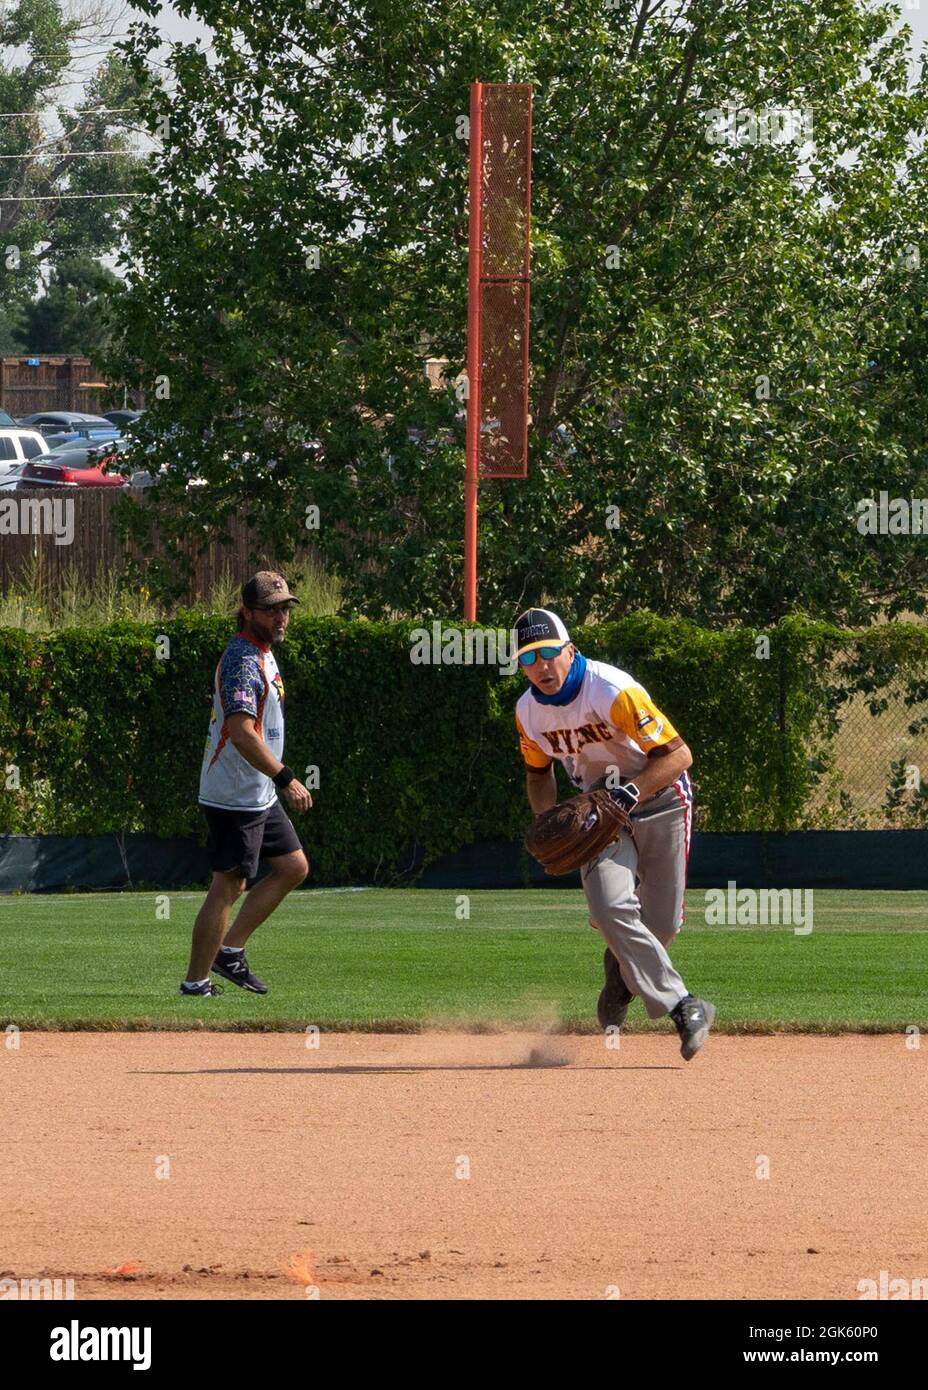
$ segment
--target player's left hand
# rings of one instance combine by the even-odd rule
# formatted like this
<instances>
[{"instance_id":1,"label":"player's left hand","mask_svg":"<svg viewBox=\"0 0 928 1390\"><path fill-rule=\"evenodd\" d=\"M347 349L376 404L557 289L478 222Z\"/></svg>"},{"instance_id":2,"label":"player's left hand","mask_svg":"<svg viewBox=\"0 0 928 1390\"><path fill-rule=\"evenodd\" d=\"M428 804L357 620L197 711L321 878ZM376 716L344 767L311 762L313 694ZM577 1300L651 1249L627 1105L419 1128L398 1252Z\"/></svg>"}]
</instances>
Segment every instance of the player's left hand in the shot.
<instances>
[{"instance_id":1,"label":"player's left hand","mask_svg":"<svg viewBox=\"0 0 928 1390\"><path fill-rule=\"evenodd\" d=\"M548 874L556 875L567 874L581 867L619 839L630 828L630 813L622 799L617 800L608 790L599 789L568 799L536 817L525 838L525 847L543 866Z\"/></svg>"},{"instance_id":2,"label":"player's left hand","mask_svg":"<svg viewBox=\"0 0 928 1390\"><path fill-rule=\"evenodd\" d=\"M299 780L294 779L283 789L282 794L290 808L295 811L305 811L311 808L313 804L311 795L307 788Z\"/></svg>"}]
</instances>

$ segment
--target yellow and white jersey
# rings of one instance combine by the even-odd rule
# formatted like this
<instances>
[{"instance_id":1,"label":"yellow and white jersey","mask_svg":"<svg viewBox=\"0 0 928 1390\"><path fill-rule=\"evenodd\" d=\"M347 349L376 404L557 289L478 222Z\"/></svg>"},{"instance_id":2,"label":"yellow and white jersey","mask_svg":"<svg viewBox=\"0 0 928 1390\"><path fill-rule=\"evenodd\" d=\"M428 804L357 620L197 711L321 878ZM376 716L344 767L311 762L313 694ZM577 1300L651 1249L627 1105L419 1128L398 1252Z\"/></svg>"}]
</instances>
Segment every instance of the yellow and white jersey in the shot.
<instances>
[{"instance_id":1,"label":"yellow and white jersey","mask_svg":"<svg viewBox=\"0 0 928 1390\"><path fill-rule=\"evenodd\" d=\"M555 758L562 762L573 783L586 792L616 767L622 778L633 780L646 764L650 752L678 737L677 731L659 711L645 690L626 672L604 663L588 660L582 682L576 696L565 705L538 702L529 687L518 700L515 712L522 756L528 767L546 768Z\"/></svg>"}]
</instances>

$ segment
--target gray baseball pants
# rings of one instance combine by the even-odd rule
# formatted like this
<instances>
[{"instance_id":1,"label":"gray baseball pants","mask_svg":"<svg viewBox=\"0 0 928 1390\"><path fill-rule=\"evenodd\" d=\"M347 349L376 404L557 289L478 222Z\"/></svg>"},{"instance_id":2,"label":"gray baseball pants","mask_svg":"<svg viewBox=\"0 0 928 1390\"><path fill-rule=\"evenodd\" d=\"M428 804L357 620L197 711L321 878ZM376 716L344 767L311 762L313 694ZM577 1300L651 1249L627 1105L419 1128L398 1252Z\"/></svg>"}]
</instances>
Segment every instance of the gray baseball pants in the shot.
<instances>
[{"instance_id":1,"label":"gray baseball pants","mask_svg":"<svg viewBox=\"0 0 928 1390\"><path fill-rule=\"evenodd\" d=\"M691 805L682 800L673 786L652 797L632 819L632 831L581 868L581 879L592 922L618 960L623 981L631 992L641 997L649 1017L656 1018L670 1011L688 992L666 949L682 926Z\"/></svg>"}]
</instances>

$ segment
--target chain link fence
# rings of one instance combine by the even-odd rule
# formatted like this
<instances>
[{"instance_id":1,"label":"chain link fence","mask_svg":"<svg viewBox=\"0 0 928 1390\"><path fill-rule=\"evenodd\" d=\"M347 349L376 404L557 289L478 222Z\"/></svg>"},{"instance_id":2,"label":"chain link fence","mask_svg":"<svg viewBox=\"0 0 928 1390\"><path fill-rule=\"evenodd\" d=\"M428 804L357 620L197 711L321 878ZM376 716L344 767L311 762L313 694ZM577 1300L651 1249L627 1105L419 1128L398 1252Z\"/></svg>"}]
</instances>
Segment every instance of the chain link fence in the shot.
<instances>
[{"instance_id":1,"label":"chain link fence","mask_svg":"<svg viewBox=\"0 0 928 1390\"><path fill-rule=\"evenodd\" d=\"M875 677L863 678L864 689L852 688L862 677L851 675L859 660L859 651L851 646L835 656L830 677L833 727L821 740L810 738L810 768L814 775L814 789L807 802L804 829L875 829L928 828L928 682L923 671L900 673L878 685Z\"/></svg>"}]
</instances>

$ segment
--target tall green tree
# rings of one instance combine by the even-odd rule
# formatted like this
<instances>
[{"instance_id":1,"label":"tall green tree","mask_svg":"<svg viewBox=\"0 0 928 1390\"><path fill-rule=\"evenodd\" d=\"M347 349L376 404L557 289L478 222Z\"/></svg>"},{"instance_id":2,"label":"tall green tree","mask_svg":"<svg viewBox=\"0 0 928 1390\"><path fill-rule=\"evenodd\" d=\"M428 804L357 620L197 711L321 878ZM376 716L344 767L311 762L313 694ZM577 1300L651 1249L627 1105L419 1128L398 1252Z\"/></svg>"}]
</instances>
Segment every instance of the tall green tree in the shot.
<instances>
[{"instance_id":1,"label":"tall green tree","mask_svg":"<svg viewBox=\"0 0 928 1390\"><path fill-rule=\"evenodd\" d=\"M20 343L18 332L21 322L21 316L17 306L0 306L0 356L18 352Z\"/></svg>"},{"instance_id":2,"label":"tall green tree","mask_svg":"<svg viewBox=\"0 0 928 1390\"><path fill-rule=\"evenodd\" d=\"M52 270L46 293L25 307L16 333L21 349L48 354L87 354L95 360L104 352L108 339L108 310L112 297L122 289L118 276L87 254L60 261Z\"/></svg>"},{"instance_id":3,"label":"tall green tree","mask_svg":"<svg viewBox=\"0 0 928 1390\"><path fill-rule=\"evenodd\" d=\"M571 618L608 617L641 605L714 623L771 621L796 607L851 622L925 605L925 540L862 536L854 523L859 498L924 490L925 371L928 76L923 61L910 84L908 36L893 5L844 0L503 0L491 7L417 0L197 0L189 9L214 29L214 52L176 44L163 83L148 87L146 121L165 135L132 218L115 369L158 392L149 420L153 434L170 426L174 473L163 494L181 496L187 475L206 474L210 487L187 495L182 517L157 524L209 535L244 510L283 559L302 536L309 504L320 507L319 545L344 580L349 606L368 613L450 614L461 611L463 446L454 391L429 392L422 367L425 347L460 372L465 361L468 148L462 123L472 79L533 83L534 131L530 479L481 486L480 617L507 623L523 604L549 599ZM139 87L148 80L156 30L140 22L127 55Z\"/></svg>"},{"instance_id":4,"label":"tall green tree","mask_svg":"<svg viewBox=\"0 0 928 1390\"><path fill-rule=\"evenodd\" d=\"M136 85L119 54L111 50L88 75L82 90L66 82L71 71L88 72L82 54L105 50L114 26L104 12L66 15L60 0L17 0L0 5L0 342L5 352L43 346L27 341L30 321L23 311L43 295L50 282L60 286L74 266L112 254L120 242L128 192L132 192L140 158L132 149ZM61 96L81 90L78 102L62 102ZM90 40L99 43L99 50L86 47Z\"/></svg>"}]
</instances>

